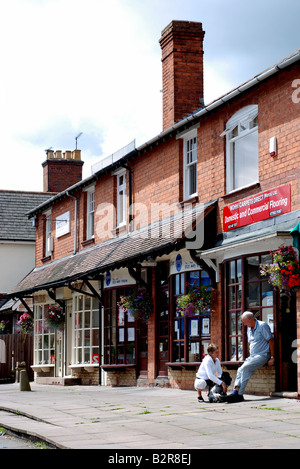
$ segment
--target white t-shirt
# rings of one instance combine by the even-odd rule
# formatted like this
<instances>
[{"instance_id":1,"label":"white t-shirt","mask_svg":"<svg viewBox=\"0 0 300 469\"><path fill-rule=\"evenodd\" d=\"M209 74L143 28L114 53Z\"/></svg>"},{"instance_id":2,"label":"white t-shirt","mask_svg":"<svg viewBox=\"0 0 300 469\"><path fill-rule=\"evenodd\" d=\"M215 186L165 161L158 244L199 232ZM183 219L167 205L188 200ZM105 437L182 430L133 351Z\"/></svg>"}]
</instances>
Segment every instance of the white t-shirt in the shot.
<instances>
[{"instance_id":1,"label":"white t-shirt","mask_svg":"<svg viewBox=\"0 0 300 469\"><path fill-rule=\"evenodd\" d=\"M220 362L218 358L217 359L216 357L215 362L209 354L204 357L204 358L196 374L196 377L202 379L206 380L208 379L212 381L217 384L221 384L222 382L218 377L222 376L222 371Z\"/></svg>"}]
</instances>

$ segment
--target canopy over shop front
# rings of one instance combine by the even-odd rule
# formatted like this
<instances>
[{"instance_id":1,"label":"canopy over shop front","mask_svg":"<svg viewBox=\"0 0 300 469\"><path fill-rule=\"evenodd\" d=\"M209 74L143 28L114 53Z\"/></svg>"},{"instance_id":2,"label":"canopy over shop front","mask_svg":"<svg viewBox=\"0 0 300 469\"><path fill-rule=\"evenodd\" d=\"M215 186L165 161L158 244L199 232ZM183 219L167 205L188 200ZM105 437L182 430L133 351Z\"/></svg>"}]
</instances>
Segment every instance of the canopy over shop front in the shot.
<instances>
[{"instance_id":1,"label":"canopy over shop front","mask_svg":"<svg viewBox=\"0 0 300 469\"><path fill-rule=\"evenodd\" d=\"M80 279L87 278L91 280L98 278L99 274L122 267L132 266L153 256L157 256L181 249L189 242L197 248L197 241L195 237L198 228L202 223L204 245L209 247L214 243L216 234L216 216L215 212L217 201L214 200L185 212L181 212L168 218L152 224L146 227L116 238L111 239L63 258L35 268L9 293L9 297L20 298L37 291L59 287Z\"/></svg>"}]
</instances>

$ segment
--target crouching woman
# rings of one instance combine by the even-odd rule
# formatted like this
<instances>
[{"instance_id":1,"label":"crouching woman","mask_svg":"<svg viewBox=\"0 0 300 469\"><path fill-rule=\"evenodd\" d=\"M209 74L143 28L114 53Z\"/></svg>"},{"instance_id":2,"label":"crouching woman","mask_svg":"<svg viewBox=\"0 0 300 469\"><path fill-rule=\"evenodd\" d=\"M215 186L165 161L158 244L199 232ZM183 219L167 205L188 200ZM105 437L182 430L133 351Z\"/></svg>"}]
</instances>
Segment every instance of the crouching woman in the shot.
<instances>
[{"instance_id":1,"label":"crouching woman","mask_svg":"<svg viewBox=\"0 0 300 469\"><path fill-rule=\"evenodd\" d=\"M208 391L215 384L222 385L225 394L227 391L227 387L224 382L220 379L222 372L220 361L218 357L218 347L214 344L210 344L207 349L208 354L204 358L196 374L196 378L194 384L195 389L197 390L198 396L198 402L203 402L202 391Z\"/></svg>"}]
</instances>

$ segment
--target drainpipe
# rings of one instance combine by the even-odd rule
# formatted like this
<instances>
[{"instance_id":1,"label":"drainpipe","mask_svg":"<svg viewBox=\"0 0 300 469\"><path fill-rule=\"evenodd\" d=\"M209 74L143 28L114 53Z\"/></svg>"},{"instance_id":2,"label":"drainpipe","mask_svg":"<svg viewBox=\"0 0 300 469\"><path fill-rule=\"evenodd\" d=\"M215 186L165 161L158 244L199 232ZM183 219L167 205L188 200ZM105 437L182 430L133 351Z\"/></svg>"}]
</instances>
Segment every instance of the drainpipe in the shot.
<instances>
[{"instance_id":1,"label":"drainpipe","mask_svg":"<svg viewBox=\"0 0 300 469\"><path fill-rule=\"evenodd\" d=\"M68 190L66 193L70 198L74 199L75 203L75 211L74 228L74 254L76 254L77 250L77 230L78 206L78 198L70 194Z\"/></svg>"},{"instance_id":2,"label":"drainpipe","mask_svg":"<svg viewBox=\"0 0 300 469\"><path fill-rule=\"evenodd\" d=\"M133 172L131 167L125 164L121 164L121 166L125 169L129 171L129 231L132 231L132 223L131 223L133 218L132 211L132 174Z\"/></svg>"}]
</instances>

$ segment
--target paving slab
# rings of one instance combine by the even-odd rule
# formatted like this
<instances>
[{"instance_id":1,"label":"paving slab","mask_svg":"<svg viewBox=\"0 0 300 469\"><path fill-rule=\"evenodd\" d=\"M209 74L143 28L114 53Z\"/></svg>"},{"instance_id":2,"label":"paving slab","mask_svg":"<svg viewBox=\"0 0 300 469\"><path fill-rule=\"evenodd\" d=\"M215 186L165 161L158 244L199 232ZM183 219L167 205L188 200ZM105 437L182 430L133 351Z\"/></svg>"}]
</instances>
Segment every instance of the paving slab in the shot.
<instances>
[{"instance_id":1,"label":"paving slab","mask_svg":"<svg viewBox=\"0 0 300 469\"><path fill-rule=\"evenodd\" d=\"M233 404L211 404L207 402L198 404L195 391L161 388L114 388L101 386L60 386L31 384L31 392L21 392L17 383L0 385L0 427L29 435L60 449L102 449L110 452L116 450L170 450L190 451L202 449L264 449L287 448L300 449L300 402L296 399L287 399L262 396L247 396L244 402Z\"/></svg>"}]
</instances>

